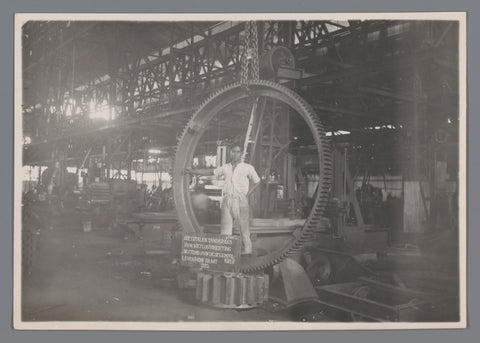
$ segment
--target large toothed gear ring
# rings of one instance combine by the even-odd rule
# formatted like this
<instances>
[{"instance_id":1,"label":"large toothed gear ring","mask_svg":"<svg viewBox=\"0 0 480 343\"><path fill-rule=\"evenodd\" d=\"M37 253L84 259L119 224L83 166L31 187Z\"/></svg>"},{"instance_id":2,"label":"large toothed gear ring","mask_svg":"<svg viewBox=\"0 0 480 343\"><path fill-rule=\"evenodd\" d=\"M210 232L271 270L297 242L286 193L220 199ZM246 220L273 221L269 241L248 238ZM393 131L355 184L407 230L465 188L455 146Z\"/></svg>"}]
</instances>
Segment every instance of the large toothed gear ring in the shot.
<instances>
[{"instance_id":1,"label":"large toothed gear ring","mask_svg":"<svg viewBox=\"0 0 480 343\"><path fill-rule=\"evenodd\" d=\"M250 97L266 97L288 105L304 119L311 131L317 148L319 160L319 185L312 209L300 233L287 240L282 248L259 257L242 259L239 271L246 272L259 271L276 264L299 250L305 241L309 239L323 216L327 203L332 174L331 148L323 126L318 116L307 102L293 91L279 84L269 81L259 80L248 82L249 93L245 92L245 88L239 83L234 83L224 87L213 94L198 108L189 121L179 139L175 156L173 177L174 193L174 198L179 221L184 232L193 233L200 233L202 229L197 220L193 208L189 191L189 182L184 172L185 169L190 167L196 148L210 121L221 111L234 102Z\"/></svg>"}]
</instances>

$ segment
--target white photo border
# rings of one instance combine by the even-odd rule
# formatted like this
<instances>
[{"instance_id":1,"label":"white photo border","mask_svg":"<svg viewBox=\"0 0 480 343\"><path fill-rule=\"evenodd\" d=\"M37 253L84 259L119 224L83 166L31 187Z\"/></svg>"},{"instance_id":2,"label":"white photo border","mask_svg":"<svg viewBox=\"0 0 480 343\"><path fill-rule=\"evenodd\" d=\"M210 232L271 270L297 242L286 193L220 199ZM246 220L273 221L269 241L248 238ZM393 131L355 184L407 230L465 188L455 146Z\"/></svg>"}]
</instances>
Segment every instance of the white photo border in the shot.
<instances>
[{"instance_id":1,"label":"white photo border","mask_svg":"<svg viewBox=\"0 0 480 343\"><path fill-rule=\"evenodd\" d=\"M467 290L466 286L467 248L467 99L467 65L466 12L386 12L382 13L209 13L70 13L15 13L14 66L14 190L13 194L14 222L13 325L16 330L128 330L195 331L279 331L302 330L365 330L434 329L467 328ZM62 322L58 321L46 322L21 321L21 218L22 174L18 172L22 169L22 144L23 140L22 119L22 60L21 31L24 23L31 20L92 21L201 21L224 20L238 21L255 20L346 20L451 20L459 22L459 192L459 250L460 320L455 322L345 323L334 322L322 323L280 322L119 322L96 321L92 322Z\"/></svg>"}]
</instances>

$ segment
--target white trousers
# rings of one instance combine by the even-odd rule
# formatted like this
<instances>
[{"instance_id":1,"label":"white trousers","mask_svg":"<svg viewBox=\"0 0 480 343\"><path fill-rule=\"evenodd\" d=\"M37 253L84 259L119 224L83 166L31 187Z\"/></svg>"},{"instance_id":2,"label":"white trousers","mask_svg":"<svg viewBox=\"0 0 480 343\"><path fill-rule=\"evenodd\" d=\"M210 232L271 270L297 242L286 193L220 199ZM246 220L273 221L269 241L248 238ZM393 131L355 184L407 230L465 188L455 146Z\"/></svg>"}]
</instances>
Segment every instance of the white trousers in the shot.
<instances>
[{"instance_id":1,"label":"white trousers","mask_svg":"<svg viewBox=\"0 0 480 343\"><path fill-rule=\"evenodd\" d=\"M249 224L249 204L246 195L225 195L222 202L221 213L221 234L226 235L232 235L234 226L239 228L243 245L242 254L252 254L252 245L250 237Z\"/></svg>"}]
</instances>

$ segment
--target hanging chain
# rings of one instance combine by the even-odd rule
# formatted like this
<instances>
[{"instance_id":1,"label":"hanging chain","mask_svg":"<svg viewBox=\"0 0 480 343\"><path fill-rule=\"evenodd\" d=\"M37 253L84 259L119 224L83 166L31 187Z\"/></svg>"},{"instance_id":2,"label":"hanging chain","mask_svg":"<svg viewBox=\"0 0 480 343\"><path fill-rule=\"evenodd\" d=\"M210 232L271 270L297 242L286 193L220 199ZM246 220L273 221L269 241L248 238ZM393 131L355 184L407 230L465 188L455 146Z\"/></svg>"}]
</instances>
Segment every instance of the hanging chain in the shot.
<instances>
[{"instance_id":1,"label":"hanging chain","mask_svg":"<svg viewBox=\"0 0 480 343\"><path fill-rule=\"evenodd\" d=\"M252 73L251 79L254 80L259 80L259 66L258 35L257 24L256 22L252 22L250 26L251 26L251 49L252 53L251 66L251 75Z\"/></svg>"},{"instance_id":2,"label":"hanging chain","mask_svg":"<svg viewBox=\"0 0 480 343\"><path fill-rule=\"evenodd\" d=\"M258 45L258 34L257 25L255 21L251 21L245 23L245 35L244 50L242 55L241 68L241 74L240 81L244 89L249 93L248 80L259 80L259 68Z\"/></svg>"},{"instance_id":3,"label":"hanging chain","mask_svg":"<svg viewBox=\"0 0 480 343\"><path fill-rule=\"evenodd\" d=\"M248 49L250 45L250 22L246 22L245 25L245 36L244 41L243 50L241 58L241 75L240 80L242 87L246 87L246 84L248 80L248 71L249 61L247 55Z\"/></svg>"}]
</instances>

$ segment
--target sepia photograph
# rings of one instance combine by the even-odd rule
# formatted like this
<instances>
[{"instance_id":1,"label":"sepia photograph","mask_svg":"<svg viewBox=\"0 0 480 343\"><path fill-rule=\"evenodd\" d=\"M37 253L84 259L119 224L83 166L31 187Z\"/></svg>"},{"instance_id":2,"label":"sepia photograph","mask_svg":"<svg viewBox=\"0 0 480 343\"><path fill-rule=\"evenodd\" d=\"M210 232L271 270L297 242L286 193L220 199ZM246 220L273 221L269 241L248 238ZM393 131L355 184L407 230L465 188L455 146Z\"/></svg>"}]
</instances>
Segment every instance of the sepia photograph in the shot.
<instances>
[{"instance_id":1,"label":"sepia photograph","mask_svg":"<svg viewBox=\"0 0 480 343\"><path fill-rule=\"evenodd\" d=\"M251 330L306 330L466 328L466 121L466 12L436 12L430 13L160 14L15 14L14 321L15 329L62 330Z\"/></svg>"}]
</instances>

